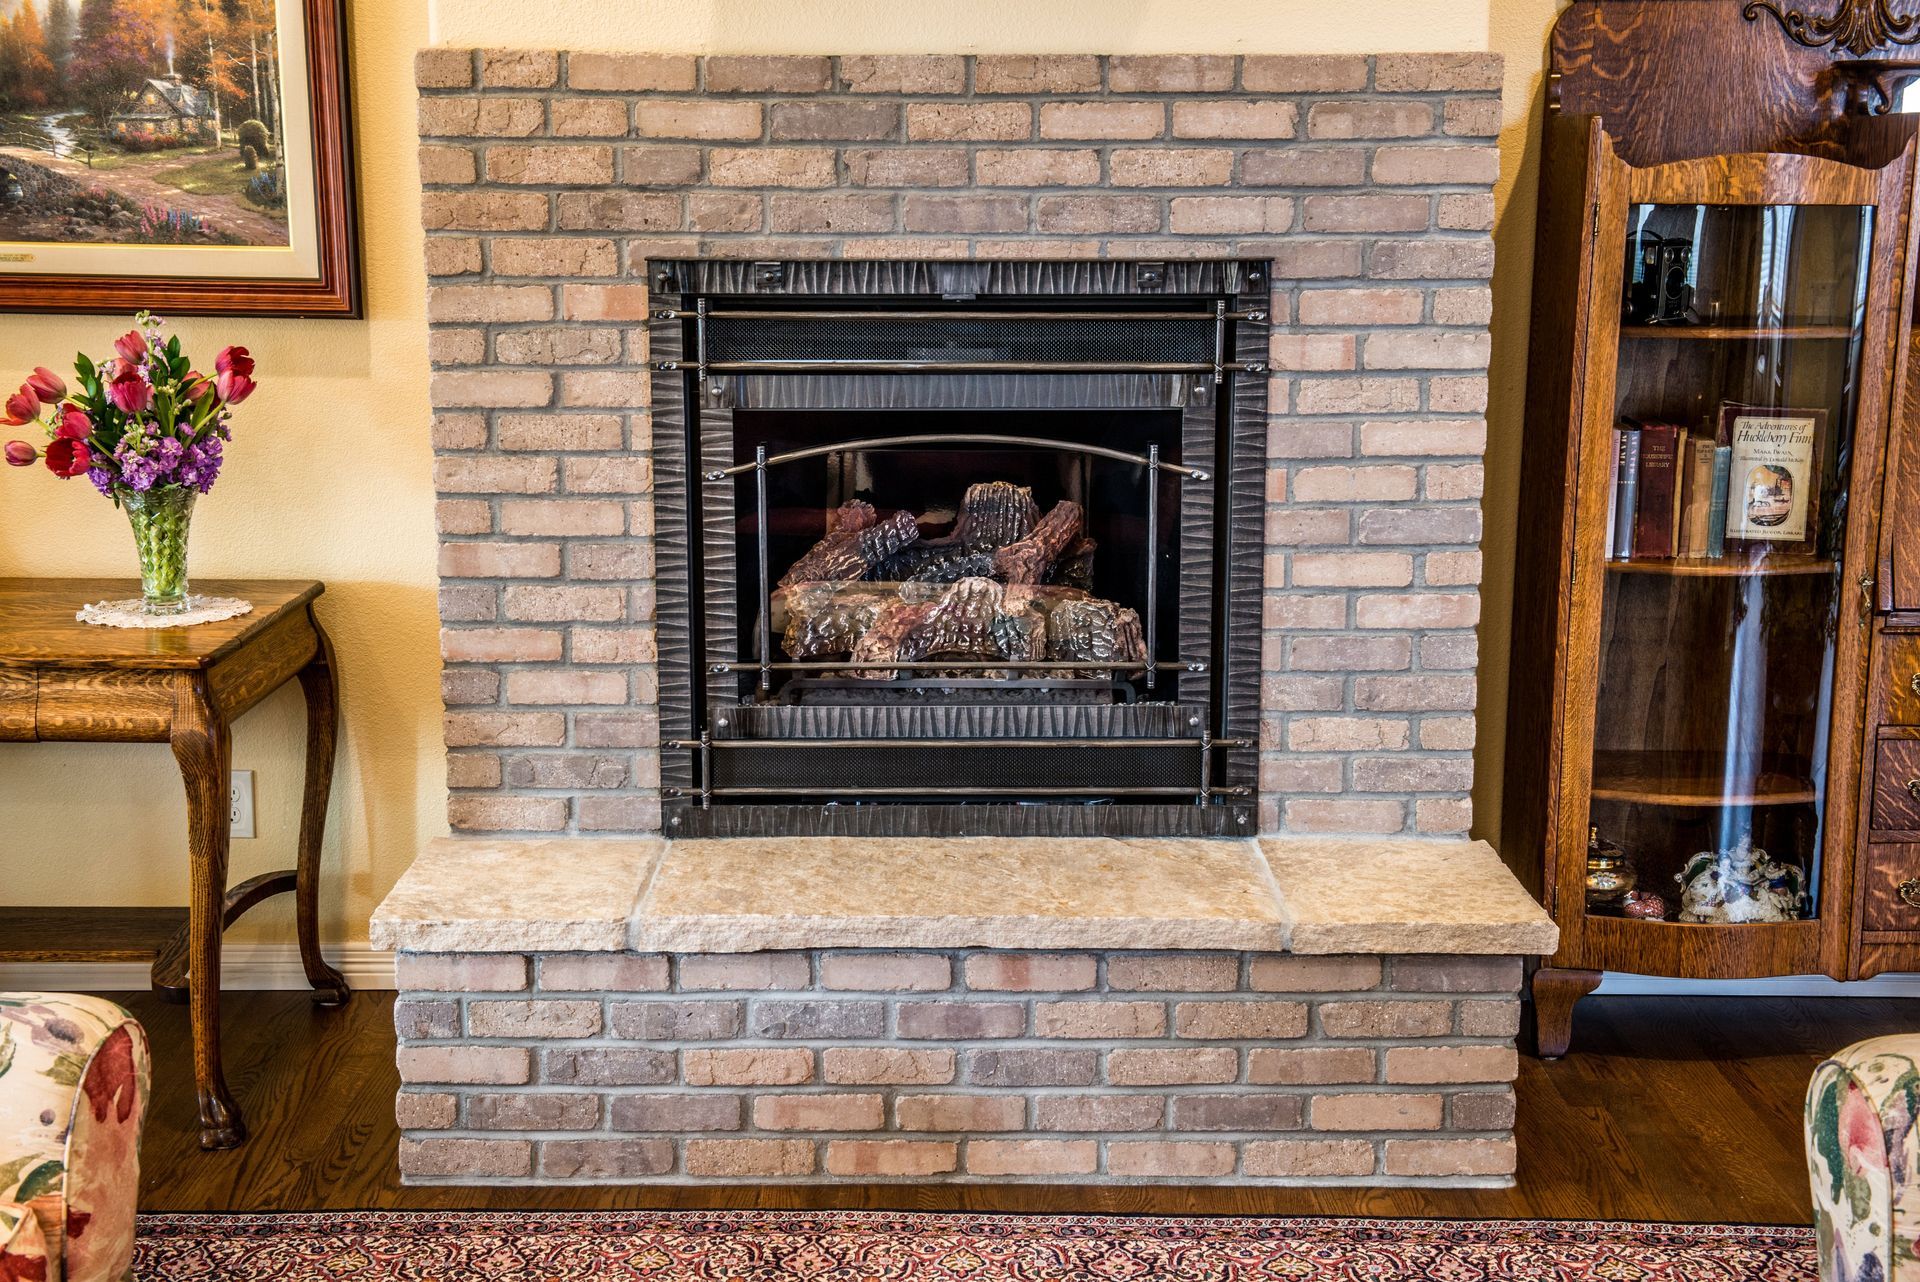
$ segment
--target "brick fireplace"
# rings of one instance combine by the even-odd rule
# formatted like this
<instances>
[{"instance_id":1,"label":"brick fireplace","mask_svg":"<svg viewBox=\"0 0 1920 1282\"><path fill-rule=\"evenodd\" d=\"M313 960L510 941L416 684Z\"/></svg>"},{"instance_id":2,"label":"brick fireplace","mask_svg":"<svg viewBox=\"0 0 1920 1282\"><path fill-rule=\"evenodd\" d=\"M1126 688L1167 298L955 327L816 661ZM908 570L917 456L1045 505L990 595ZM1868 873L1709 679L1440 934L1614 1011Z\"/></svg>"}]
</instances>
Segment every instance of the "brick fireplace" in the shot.
<instances>
[{"instance_id":1,"label":"brick fireplace","mask_svg":"<svg viewBox=\"0 0 1920 1282\"><path fill-rule=\"evenodd\" d=\"M401 1173L419 1183L943 1181L1502 1184L1516 1169L1512 1082L1522 957L1553 950L1554 927L1469 827L1499 60L1468 55L750 57L431 49L418 57L452 840L431 843L374 916L373 941L399 952ZM784 812L683 825L716 781L708 740L752 726L817 730L973 725L971 751L1043 723L990 708L774 705L772 580L873 494L864 522L905 522L866 567L978 556L956 587L997 605L1034 585L1112 623L1113 646L1067 675L1111 684L1110 707L1063 706L1060 739L1130 732L1171 757L1129 763L1140 792L1178 793L1187 819L944 826L912 811L863 828ZM968 405L1072 413L964 422L968 450L1005 430L1123 471L1103 488L1069 465L1002 451L988 467L830 465L835 498L768 515L767 468L859 432L774 422L767 410L843 411L877 385L838 385L827 403L709 378L752 365L702 348L716 322L850 321L845 307L932 311L1000 334L969 354L968 329L894 345L897 362L976 372L1019 346L1002 321L1076 281L1075 307L1132 325L1137 401L1069 380L1038 398L964 384ZM1026 489L1016 541L973 545L960 526L980 482ZM1019 662L1043 685L1071 658L1046 631L993 631L976 668ZM918 651L855 649L805 677L909 684ZM1037 531L1075 504L1098 553ZM999 554L1031 537L1047 573L1022 579ZM1181 544L1158 562L1160 523L1156 466ZM1107 378L1118 358L1082 330L1072 348ZM1029 784L1057 763L1032 756L1007 772ZM882 501L901 474L928 491Z\"/></svg>"},{"instance_id":2,"label":"brick fireplace","mask_svg":"<svg viewBox=\"0 0 1920 1282\"><path fill-rule=\"evenodd\" d=\"M662 826L649 259L1259 260L1271 264L1256 816L1268 833L1461 836L1470 824L1481 483L1499 60L1486 54L1295 57L705 57L438 49L418 60L435 411L451 822L464 833L629 834Z\"/></svg>"}]
</instances>

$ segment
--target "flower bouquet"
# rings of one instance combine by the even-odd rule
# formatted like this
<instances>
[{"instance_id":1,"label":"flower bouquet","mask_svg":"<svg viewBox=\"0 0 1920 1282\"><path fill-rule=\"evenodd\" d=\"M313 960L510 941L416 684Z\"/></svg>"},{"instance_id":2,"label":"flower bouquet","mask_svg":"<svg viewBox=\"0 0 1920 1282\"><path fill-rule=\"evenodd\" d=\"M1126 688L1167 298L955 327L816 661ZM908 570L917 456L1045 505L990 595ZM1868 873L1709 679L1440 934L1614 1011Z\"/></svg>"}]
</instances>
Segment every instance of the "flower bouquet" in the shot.
<instances>
[{"instance_id":1,"label":"flower bouquet","mask_svg":"<svg viewBox=\"0 0 1920 1282\"><path fill-rule=\"evenodd\" d=\"M82 353L75 358L75 387L42 366L5 403L0 423L14 427L40 422L49 438L43 446L15 439L4 446L5 461L23 468L39 460L65 480L84 475L130 517L139 556L145 613L158 616L181 614L188 608L187 543L194 500L211 489L221 469L223 444L230 440L231 410L254 392L254 363L245 347L229 346L219 351L211 377L194 369L177 336L166 338L161 318L142 311L133 330L114 342L114 355L96 362Z\"/></svg>"}]
</instances>

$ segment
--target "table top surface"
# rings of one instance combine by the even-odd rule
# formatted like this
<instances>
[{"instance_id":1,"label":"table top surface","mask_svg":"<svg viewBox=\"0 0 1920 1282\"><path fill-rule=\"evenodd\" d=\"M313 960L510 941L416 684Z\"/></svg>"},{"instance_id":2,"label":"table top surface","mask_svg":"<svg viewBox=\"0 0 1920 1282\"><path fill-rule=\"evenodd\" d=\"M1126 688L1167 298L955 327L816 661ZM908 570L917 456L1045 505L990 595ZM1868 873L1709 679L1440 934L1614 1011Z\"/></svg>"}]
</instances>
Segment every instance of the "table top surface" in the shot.
<instances>
[{"instance_id":1,"label":"table top surface","mask_svg":"<svg viewBox=\"0 0 1920 1282\"><path fill-rule=\"evenodd\" d=\"M0 578L0 668L104 667L138 669L205 668L241 648L289 612L300 610L325 590L322 582L301 580L192 580L191 588L196 595L241 597L253 603L254 611L231 619L185 627L126 629L80 623L75 615L87 603L140 596L137 579L48 579Z\"/></svg>"}]
</instances>

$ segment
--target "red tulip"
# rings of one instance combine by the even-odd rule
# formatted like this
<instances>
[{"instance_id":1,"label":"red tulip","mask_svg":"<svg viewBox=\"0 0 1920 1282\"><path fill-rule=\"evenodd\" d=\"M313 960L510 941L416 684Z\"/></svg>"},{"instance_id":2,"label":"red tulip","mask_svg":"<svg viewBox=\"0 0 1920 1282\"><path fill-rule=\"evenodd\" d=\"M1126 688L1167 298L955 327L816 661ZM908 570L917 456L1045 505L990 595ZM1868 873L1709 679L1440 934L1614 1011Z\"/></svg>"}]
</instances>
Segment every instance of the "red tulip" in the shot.
<instances>
[{"instance_id":1,"label":"red tulip","mask_svg":"<svg viewBox=\"0 0 1920 1282\"><path fill-rule=\"evenodd\" d=\"M146 341L139 330L129 332L114 343L115 349L124 360L130 363L136 363L146 356L148 349Z\"/></svg>"},{"instance_id":2,"label":"red tulip","mask_svg":"<svg viewBox=\"0 0 1920 1282\"><path fill-rule=\"evenodd\" d=\"M116 407L129 414L141 414L153 404L154 390L141 368L124 361L115 364L113 372L108 378L106 387L108 398Z\"/></svg>"},{"instance_id":3,"label":"red tulip","mask_svg":"<svg viewBox=\"0 0 1920 1282\"><path fill-rule=\"evenodd\" d=\"M215 364L216 372L223 373L230 371L249 377L254 373L255 364L245 346L230 346L225 348L217 355Z\"/></svg>"},{"instance_id":4,"label":"red tulip","mask_svg":"<svg viewBox=\"0 0 1920 1282\"><path fill-rule=\"evenodd\" d=\"M216 387L222 400L229 405L238 405L251 395L256 386L253 380L241 373L231 370L218 374L216 381Z\"/></svg>"},{"instance_id":5,"label":"red tulip","mask_svg":"<svg viewBox=\"0 0 1920 1282\"><path fill-rule=\"evenodd\" d=\"M67 438L57 438L48 444L45 453L46 465L58 476L69 479L85 473L92 464L91 452L85 443Z\"/></svg>"},{"instance_id":6,"label":"red tulip","mask_svg":"<svg viewBox=\"0 0 1920 1282\"><path fill-rule=\"evenodd\" d=\"M24 386L14 395L5 401L6 424L10 426L19 426L37 420L40 408L39 399L31 387Z\"/></svg>"},{"instance_id":7,"label":"red tulip","mask_svg":"<svg viewBox=\"0 0 1920 1282\"><path fill-rule=\"evenodd\" d=\"M213 394L216 389L213 381L196 371L190 371L182 381L182 392L189 401L197 402L209 395Z\"/></svg>"},{"instance_id":8,"label":"red tulip","mask_svg":"<svg viewBox=\"0 0 1920 1282\"><path fill-rule=\"evenodd\" d=\"M69 406L62 414L59 422L56 426L56 437L78 440L83 440L92 434L94 425L90 418L82 411L76 407Z\"/></svg>"},{"instance_id":9,"label":"red tulip","mask_svg":"<svg viewBox=\"0 0 1920 1282\"><path fill-rule=\"evenodd\" d=\"M5 461L11 466L22 467L31 465L38 457L38 450L27 442L15 440L7 442L4 448Z\"/></svg>"},{"instance_id":10,"label":"red tulip","mask_svg":"<svg viewBox=\"0 0 1920 1282\"><path fill-rule=\"evenodd\" d=\"M56 374L44 367L36 367L35 372L26 380L26 386L31 389L42 403L51 405L56 403L66 396L67 387L63 380Z\"/></svg>"}]
</instances>

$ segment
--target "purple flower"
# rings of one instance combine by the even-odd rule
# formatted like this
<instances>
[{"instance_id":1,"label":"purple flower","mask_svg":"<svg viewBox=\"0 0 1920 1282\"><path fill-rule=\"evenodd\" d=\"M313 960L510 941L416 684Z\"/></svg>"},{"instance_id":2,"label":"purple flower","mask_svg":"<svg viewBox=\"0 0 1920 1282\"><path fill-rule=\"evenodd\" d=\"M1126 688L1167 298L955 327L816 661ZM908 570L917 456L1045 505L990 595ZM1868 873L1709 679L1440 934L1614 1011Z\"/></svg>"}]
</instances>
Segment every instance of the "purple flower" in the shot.
<instances>
[{"instance_id":1,"label":"purple flower","mask_svg":"<svg viewBox=\"0 0 1920 1282\"><path fill-rule=\"evenodd\" d=\"M178 479L181 484L193 486L201 495L208 493L216 480L223 462L221 441L218 437L210 436L204 440L188 446L178 467Z\"/></svg>"},{"instance_id":2,"label":"purple flower","mask_svg":"<svg viewBox=\"0 0 1920 1282\"><path fill-rule=\"evenodd\" d=\"M97 465L90 468L86 475L100 493L104 496L110 496L114 480L113 474L104 466Z\"/></svg>"}]
</instances>

